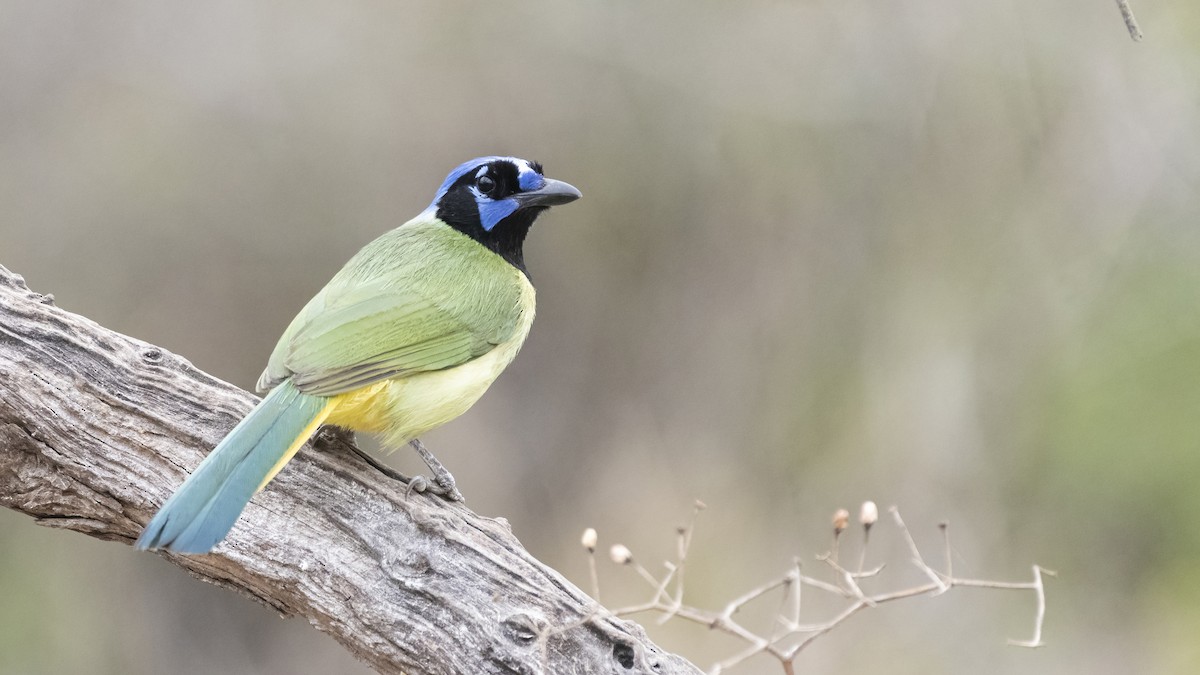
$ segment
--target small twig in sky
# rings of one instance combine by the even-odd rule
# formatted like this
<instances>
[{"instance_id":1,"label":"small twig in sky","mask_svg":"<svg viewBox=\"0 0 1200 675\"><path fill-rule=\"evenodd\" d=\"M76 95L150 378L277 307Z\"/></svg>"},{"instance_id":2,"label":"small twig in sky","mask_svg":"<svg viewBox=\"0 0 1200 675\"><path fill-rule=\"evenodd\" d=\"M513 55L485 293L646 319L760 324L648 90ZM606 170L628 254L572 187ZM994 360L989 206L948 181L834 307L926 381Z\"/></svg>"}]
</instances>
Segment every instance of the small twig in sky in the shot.
<instances>
[{"instance_id":1,"label":"small twig in sky","mask_svg":"<svg viewBox=\"0 0 1200 675\"><path fill-rule=\"evenodd\" d=\"M1141 41L1143 36L1135 16L1127 0L1117 0L1117 4L1125 23L1130 36L1135 41Z\"/></svg>"},{"instance_id":2,"label":"small twig in sky","mask_svg":"<svg viewBox=\"0 0 1200 675\"><path fill-rule=\"evenodd\" d=\"M1037 605L1034 635L1030 641L1018 641L1009 639L1008 643L1014 646L1034 648L1043 646L1041 635L1043 627L1046 606L1043 579L1043 574L1056 575L1052 571L1044 569L1037 565L1033 565L1035 580L1032 586L1036 593Z\"/></svg>"},{"instance_id":3,"label":"small twig in sky","mask_svg":"<svg viewBox=\"0 0 1200 675\"><path fill-rule=\"evenodd\" d=\"M893 506L890 511L903 533L907 543L913 556L913 562L938 586L939 594L949 590L949 586L942 580L942 577L925 562L909 530L900 515L897 507Z\"/></svg>"},{"instance_id":4,"label":"small twig in sky","mask_svg":"<svg viewBox=\"0 0 1200 675\"><path fill-rule=\"evenodd\" d=\"M679 607L682 603L684 584L684 575L688 551L689 551L697 517L707 506L701 501L695 499L691 516L687 524L679 527L677 531L677 562L676 585L674 597L674 604Z\"/></svg>"},{"instance_id":5,"label":"small twig in sky","mask_svg":"<svg viewBox=\"0 0 1200 675\"><path fill-rule=\"evenodd\" d=\"M582 535L581 540L582 545L588 553L588 562L592 593L592 597L599 603L600 602L599 585L595 556L595 552L598 541L598 536L597 531L593 528L587 528Z\"/></svg>"},{"instance_id":6,"label":"small twig in sky","mask_svg":"<svg viewBox=\"0 0 1200 675\"><path fill-rule=\"evenodd\" d=\"M945 563L946 571L945 573L947 577L953 577L953 551L950 540L949 525L947 522L943 522L938 525L943 535L945 550Z\"/></svg>"}]
</instances>

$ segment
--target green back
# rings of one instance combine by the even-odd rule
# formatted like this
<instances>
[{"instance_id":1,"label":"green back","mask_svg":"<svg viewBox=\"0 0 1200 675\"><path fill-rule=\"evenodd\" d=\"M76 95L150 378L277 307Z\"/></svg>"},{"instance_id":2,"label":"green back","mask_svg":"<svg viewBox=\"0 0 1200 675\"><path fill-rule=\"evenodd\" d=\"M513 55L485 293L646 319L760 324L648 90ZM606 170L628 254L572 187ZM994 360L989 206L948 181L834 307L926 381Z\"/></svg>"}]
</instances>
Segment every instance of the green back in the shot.
<instances>
[{"instance_id":1,"label":"green back","mask_svg":"<svg viewBox=\"0 0 1200 675\"><path fill-rule=\"evenodd\" d=\"M330 396L356 389L376 381L460 365L487 352L513 335L523 310L521 306L522 274L494 253L435 218L426 215L409 222L369 243L304 307L282 335L257 386L262 392L289 378L302 393Z\"/></svg>"}]
</instances>

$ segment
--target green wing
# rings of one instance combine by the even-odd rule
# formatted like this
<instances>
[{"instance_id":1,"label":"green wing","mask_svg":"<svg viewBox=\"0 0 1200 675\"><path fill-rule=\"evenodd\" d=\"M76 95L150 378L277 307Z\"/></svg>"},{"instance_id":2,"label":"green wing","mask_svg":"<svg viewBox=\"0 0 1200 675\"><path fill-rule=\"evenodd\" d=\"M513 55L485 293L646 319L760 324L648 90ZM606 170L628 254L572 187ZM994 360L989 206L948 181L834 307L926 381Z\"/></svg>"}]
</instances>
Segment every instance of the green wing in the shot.
<instances>
[{"instance_id":1,"label":"green wing","mask_svg":"<svg viewBox=\"0 0 1200 675\"><path fill-rule=\"evenodd\" d=\"M405 226L368 245L304 308L281 338L259 383L259 390L271 388L289 377L302 393L330 396L349 391L385 379L453 367L483 355L513 335L522 312L519 273L494 254L444 225L432 231L406 232Z\"/></svg>"}]
</instances>

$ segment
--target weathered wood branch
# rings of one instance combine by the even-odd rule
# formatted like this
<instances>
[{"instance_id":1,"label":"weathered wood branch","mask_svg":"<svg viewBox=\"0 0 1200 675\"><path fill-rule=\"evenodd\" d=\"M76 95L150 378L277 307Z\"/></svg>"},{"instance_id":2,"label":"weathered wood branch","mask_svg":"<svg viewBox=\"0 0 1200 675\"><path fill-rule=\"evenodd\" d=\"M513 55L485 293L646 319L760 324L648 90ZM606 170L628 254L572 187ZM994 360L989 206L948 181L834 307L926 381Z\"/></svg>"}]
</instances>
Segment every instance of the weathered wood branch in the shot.
<instances>
[{"instance_id":1,"label":"weathered wood branch","mask_svg":"<svg viewBox=\"0 0 1200 675\"><path fill-rule=\"evenodd\" d=\"M471 674L496 673L699 673L693 665L654 646L636 624L612 617L579 589L525 551L504 521L478 516L462 505L418 495L406 500L400 484L379 474L347 450L343 436L322 432L314 448L306 447L264 492L255 497L225 542L207 556L164 556L200 578L233 589L288 615L303 617L381 673ZM198 370L182 358L55 307L51 298L29 291L21 278L0 266L0 505L28 514L39 524L81 532L102 539L131 543L157 507L255 401L254 396Z\"/></svg>"}]
</instances>

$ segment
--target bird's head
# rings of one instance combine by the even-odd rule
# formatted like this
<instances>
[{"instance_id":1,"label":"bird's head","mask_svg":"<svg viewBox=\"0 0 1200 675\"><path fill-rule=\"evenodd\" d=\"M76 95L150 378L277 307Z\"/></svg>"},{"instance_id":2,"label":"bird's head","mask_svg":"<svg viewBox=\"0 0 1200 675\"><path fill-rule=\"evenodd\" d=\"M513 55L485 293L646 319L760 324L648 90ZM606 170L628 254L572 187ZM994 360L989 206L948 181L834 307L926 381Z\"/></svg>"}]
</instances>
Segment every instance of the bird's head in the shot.
<instances>
[{"instance_id":1,"label":"bird's head","mask_svg":"<svg viewBox=\"0 0 1200 675\"><path fill-rule=\"evenodd\" d=\"M579 198L582 193L568 183L544 177L541 164L513 157L490 156L475 159L457 167L445 179L428 210L451 227L473 238L524 271L522 244L536 217L551 206L566 204Z\"/></svg>"}]
</instances>

